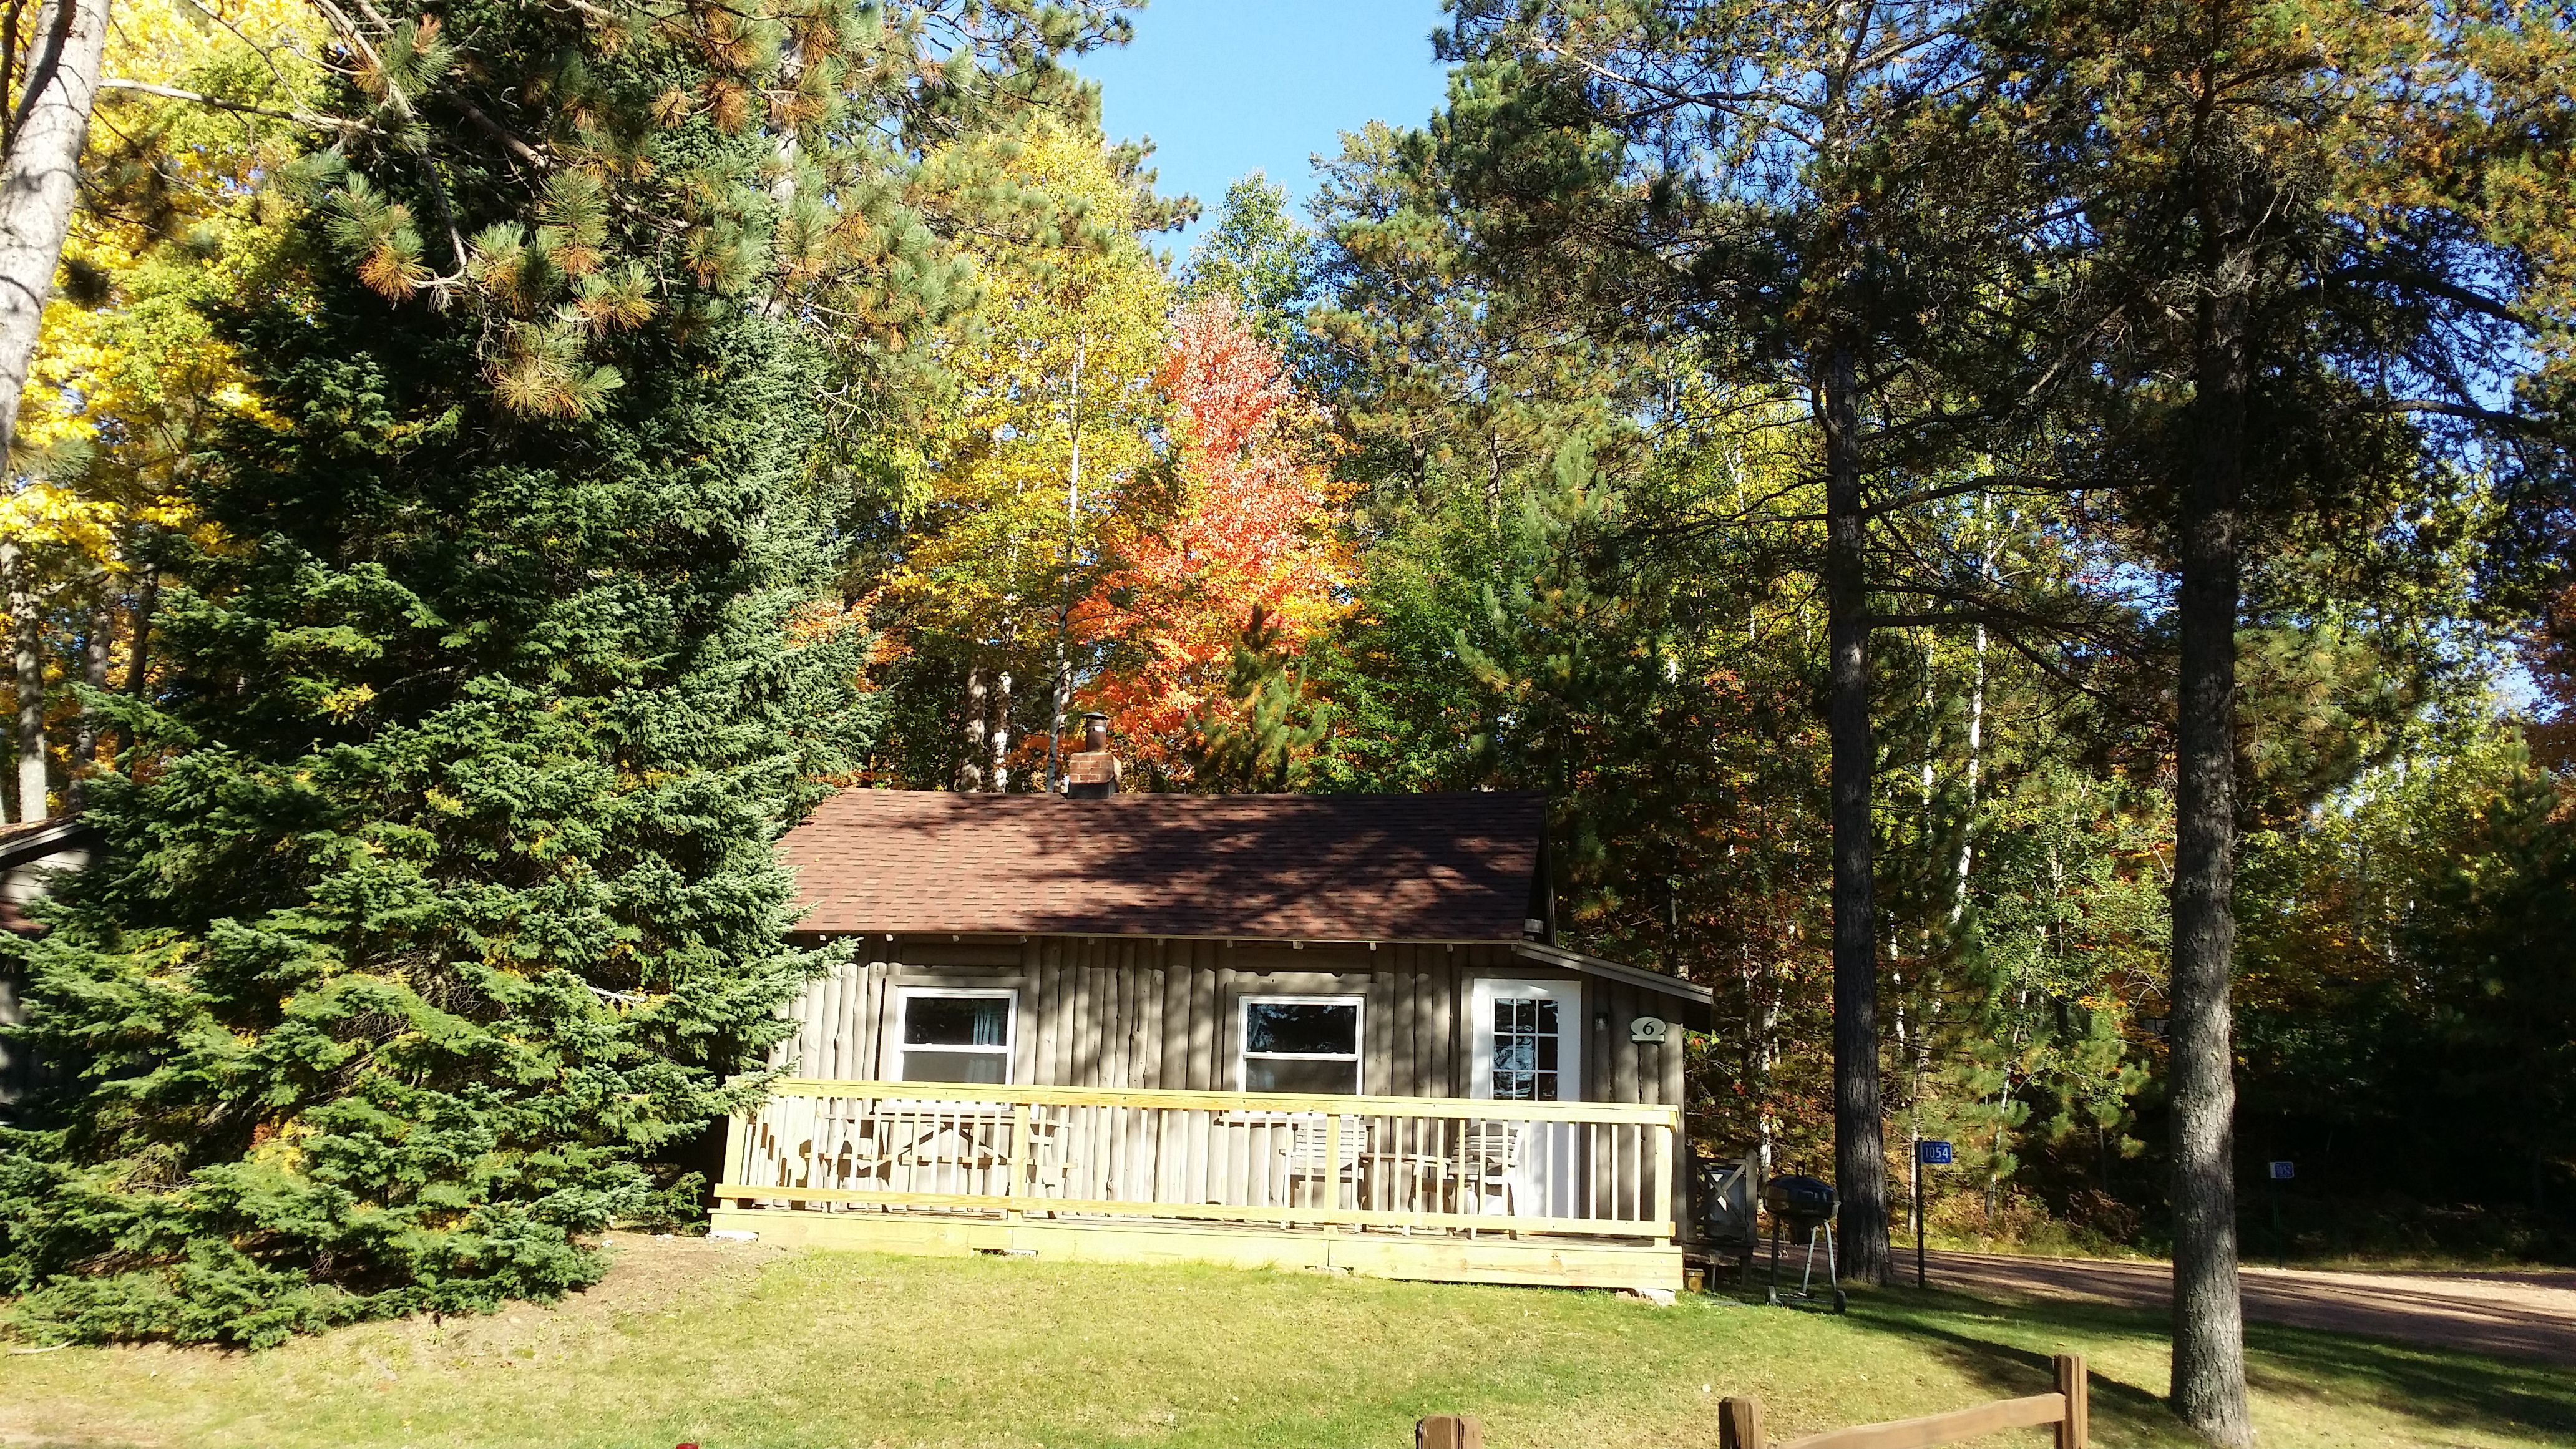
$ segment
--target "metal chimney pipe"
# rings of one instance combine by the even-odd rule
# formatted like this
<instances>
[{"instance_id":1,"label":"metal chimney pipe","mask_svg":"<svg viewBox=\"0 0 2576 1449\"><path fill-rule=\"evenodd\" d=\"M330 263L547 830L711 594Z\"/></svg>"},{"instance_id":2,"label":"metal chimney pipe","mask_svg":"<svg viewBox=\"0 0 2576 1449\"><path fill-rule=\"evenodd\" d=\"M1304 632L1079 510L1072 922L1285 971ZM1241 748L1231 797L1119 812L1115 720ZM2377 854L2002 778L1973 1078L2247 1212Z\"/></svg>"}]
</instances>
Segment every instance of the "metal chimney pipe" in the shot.
<instances>
[{"instance_id":1,"label":"metal chimney pipe","mask_svg":"<svg viewBox=\"0 0 2576 1449\"><path fill-rule=\"evenodd\" d=\"M1084 727L1084 750L1088 752L1106 751L1110 748L1108 715L1100 712L1089 712L1081 716Z\"/></svg>"}]
</instances>

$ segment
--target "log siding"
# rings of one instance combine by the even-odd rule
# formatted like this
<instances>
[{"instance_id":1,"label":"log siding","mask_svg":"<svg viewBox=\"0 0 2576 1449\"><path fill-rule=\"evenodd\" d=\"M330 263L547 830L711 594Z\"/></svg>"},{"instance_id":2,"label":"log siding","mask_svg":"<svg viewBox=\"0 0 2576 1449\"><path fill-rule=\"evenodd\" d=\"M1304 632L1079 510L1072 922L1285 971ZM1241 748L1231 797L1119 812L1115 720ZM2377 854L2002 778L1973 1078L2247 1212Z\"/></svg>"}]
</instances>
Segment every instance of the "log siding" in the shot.
<instances>
[{"instance_id":1,"label":"log siding","mask_svg":"<svg viewBox=\"0 0 2576 1449\"><path fill-rule=\"evenodd\" d=\"M1675 1004L1647 988L1526 959L1499 943L1304 943L1125 937L879 937L858 938L857 957L811 984L791 1010L799 1029L775 1051L774 1062L799 1079L892 1080L901 1075L895 1006L899 987L1016 991L1012 1080L1019 1085L1114 1090L1236 1091L1242 999L1249 996L1308 995L1363 998L1362 1092L1372 1096L1463 1098L1472 1096L1472 983L1479 978L1580 981L1583 1101L1685 1106L1682 1034L1656 1045L1630 1041L1631 1022L1641 1014L1676 1018ZM1687 1225L1686 1185L1676 1173L1674 1219Z\"/></svg>"}]
</instances>

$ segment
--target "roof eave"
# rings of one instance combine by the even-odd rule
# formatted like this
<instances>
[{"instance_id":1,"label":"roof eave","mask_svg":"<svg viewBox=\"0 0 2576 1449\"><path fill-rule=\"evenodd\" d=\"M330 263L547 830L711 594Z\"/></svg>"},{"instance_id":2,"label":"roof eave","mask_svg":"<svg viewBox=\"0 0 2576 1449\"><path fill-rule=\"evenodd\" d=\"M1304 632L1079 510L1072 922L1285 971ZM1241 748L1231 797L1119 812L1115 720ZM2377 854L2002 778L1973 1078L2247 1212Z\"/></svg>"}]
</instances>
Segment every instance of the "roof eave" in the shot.
<instances>
[{"instance_id":1,"label":"roof eave","mask_svg":"<svg viewBox=\"0 0 2576 1449\"><path fill-rule=\"evenodd\" d=\"M1385 945L1420 945L1510 947L1521 943L1526 938L1506 937L1377 935L1281 934L1271 932L1101 931L1070 930L1036 927L949 927L820 925L800 922L788 928L790 935L869 938L928 937L1023 940L1033 937L1104 940L1182 940L1239 943L1374 946Z\"/></svg>"},{"instance_id":2,"label":"roof eave","mask_svg":"<svg viewBox=\"0 0 2576 1449\"><path fill-rule=\"evenodd\" d=\"M1701 1031L1713 1028L1714 989L1656 971L1623 964L1526 939L1515 944L1514 951L1518 956L1644 989L1674 999L1682 1004L1680 1019L1684 1026Z\"/></svg>"}]
</instances>

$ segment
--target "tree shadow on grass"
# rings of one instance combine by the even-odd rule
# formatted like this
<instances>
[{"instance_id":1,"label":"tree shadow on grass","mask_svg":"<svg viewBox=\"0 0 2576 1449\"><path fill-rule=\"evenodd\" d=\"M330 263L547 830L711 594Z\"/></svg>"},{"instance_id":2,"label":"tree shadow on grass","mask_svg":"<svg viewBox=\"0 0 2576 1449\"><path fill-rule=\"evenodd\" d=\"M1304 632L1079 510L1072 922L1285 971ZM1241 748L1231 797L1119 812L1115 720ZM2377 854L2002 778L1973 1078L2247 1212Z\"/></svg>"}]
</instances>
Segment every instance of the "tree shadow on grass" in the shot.
<instances>
[{"instance_id":1,"label":"tree shadow on grass","mask_svg":"<svg viewBox=\"0 0 2576 1449\"><path fill-rule=\"evenodd\" d=\"M2246 1325L2249 1384L2268 1397L2326 1402L2371 1402L2429 1424L2511 1433L2576 1431L2576 1380L2557 1365L2260 1323ZM2123 1341L2166 1343L2169 1322L2163 1313L2076 1301L2038 1300L2002 1303L1944 1291L1895 1291L1854 1296L1853 1315L1887 1331L1913 1338L2001 1396L2047 1391L2052 1373L2049 1353L2022 1345L2032 1338L2075 1351ZM2143 1434L2145 1444L2197 1444L2159 1395L2096 1371L2091 1382L2096 1410Z\"/></svg>"},{"instance_id":2,"label":"tree shadow on grass","mask_svg":"<svg viewBox=\"0 0 2576 1449\"><path fill-rule=\"evenodd\" d=\"M2502 1431L2576 1432L2576 1377L2559 1365L2276 1325L2248 1324L2249 1381L2261 1391L2281 1397L2334 1398L2367 1395L2427 1423Z\"/></svg>"},{"instance_id":3,"label":"tree shadow on grass","mask_svg":"<svg viewBox=\"0 0 2576 1449\"><path fill-rule=\"evenodd\" d=\"M2029 1304L2004 1304L1944 1291L1894 1290L1853 1297L1853 1315L1875 1327L1916 1340L1927 1351L2001 1398L2040 1393L2054 1388L2053 1352L2063 1349L2096 1358L2095 1345L2162 1335L2161 1318L2096 1304L2054 1301ZM2200 1442L2175 1419L2159 1396L2102 1372L2097 1361L2089 1384L2098 1433L2112 1421L2138 1437L2128 1441L2153 1446L2197 1446ZM2036 1337L2051 1345L2044 1352L2013 1340Z\"/></svg>"}]
</instances>

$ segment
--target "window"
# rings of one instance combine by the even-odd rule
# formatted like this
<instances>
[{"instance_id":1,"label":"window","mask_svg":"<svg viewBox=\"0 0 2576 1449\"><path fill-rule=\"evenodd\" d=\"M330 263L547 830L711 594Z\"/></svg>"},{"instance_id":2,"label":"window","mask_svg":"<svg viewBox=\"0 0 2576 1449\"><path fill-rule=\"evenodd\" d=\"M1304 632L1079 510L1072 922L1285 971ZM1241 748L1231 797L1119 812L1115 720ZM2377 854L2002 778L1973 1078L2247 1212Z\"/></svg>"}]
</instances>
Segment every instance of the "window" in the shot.
<instances>
[{"instance_id":1,"label":"window","mask_svg":"<svg viewBox=\"0 0 2576 1449\"><path fill-rule=\"evenodd\" d=\"M899 991L901 1081L1005 1084L1010 1081L1016 992L986 991L904 988Z\"/></svg>"},{"instance_id":2,"label":"window","mask_svg":"<svg viewBox=\"0 0 2576 1449\"><path fill-rule=\"evenodd\" d=\"M1477 979L1471 995L1474 1027L1471 1090L1474 1097L1507 1100L1570 1101L1581 1100L1580 1047L1581 986L1577 982Z\"/></svg>"},{"instance_id":3,"label":"window","mask_svg":"<svg viewBox=\"0 0 2576 1449\"><path fill-rule=\"evenodd\" d=\"M1558 1003L1548 999L1498 999L1493 1006L1492 1096L1496 1099L1558 1101L1559 1057Z\"/></svg>"},{"instance_id":4,"label":"window","mask_svg":"<svg viewBox=\"0 0 2576 1449\"><path fill-rule=\"evenodd\" d=\"M1362 1091L1360 1056L1362 998L1352 997L1253 997L1242 1001L1241 1074L1244 1090L1255 1092L1358 1094Z\"/></svg>"}]
</instances>

